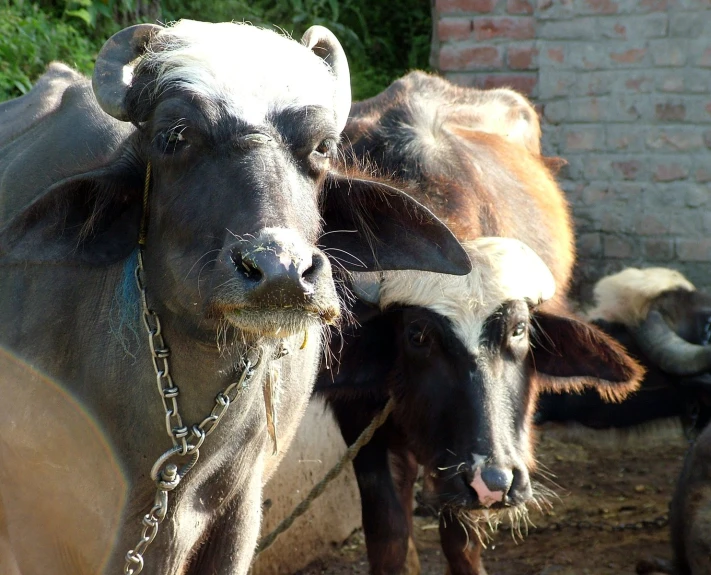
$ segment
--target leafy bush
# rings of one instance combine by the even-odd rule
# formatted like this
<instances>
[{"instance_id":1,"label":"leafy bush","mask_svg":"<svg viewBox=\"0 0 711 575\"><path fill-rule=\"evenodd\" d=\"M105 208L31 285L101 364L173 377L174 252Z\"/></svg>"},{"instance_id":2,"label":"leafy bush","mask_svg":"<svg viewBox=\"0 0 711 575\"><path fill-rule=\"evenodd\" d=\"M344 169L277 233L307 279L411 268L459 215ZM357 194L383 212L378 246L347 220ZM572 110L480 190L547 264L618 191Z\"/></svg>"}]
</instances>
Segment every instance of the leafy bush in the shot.
<instances>
[{"instance_id":1,"label":"leafy bush","mask_svg":"<svg viewBox=\"0 0 711 575\"><path fill-rule=\"evenodd\" d=\"M92 71L94 59L104 41L118 29L135 22L155 20L158 14L163 22L186 18L208 21L245 21L282 30L298 39L311 24L321 24L331 29L342 42L350 63L354 99L371 97L383 89L393 80L413 68L428 69L431 29L430 0L262 0L127 0L40 0L40 4L24 0L0 0L0 100L24 94L52 60L61 60L88 74Z\"/></svg>"},{"instance_id":2,"label":"leafy bush","mask_svg":"<svg viewBox=\"0 0 711 575\"><path fill-rule=\"evenodd\" d=\"M90 73L93 67L93 61L101 43L92 40L68 23L51 17L35 4L5 0L0 0L0 100L22 95L30 89L32 83L45 69L48 63L54 60L61 60L86 73Z\"/></svg>"}]
</instances>

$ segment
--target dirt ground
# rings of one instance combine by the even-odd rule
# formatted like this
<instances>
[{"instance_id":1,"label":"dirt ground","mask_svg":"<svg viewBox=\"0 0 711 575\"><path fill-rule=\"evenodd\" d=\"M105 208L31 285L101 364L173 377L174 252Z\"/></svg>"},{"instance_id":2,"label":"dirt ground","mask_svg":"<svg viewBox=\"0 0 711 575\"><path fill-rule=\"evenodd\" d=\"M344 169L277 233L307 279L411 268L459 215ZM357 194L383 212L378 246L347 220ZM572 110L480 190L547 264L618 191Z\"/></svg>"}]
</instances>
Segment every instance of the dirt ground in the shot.
<instances>
[{"instance_id":1,"label":"dirt ground","mask_svg":"<svg viewBox=\"0 0 711 575\"><path fill-rule=\"evenodd\" d=\"M610 433L553 426L540 430L537 457L542 467L555 475L554 484L538 476L545 484L554 489L560 499L554 499L551 513L531 512L531 519L535 525L523 541L514 541L510 530L499 529L483 555L488 575L633 575L638 560L671 557L667 520L669 503L686 448L686 443L679 430L672 429L624 438ZM368 569L362 532L357 531L330 559L316 563L301 571L301 575L367 575ZM436 519L417 516L415 534L423 575L445 574L445 564L439 548Z\"/></svg>"}]
</instances>

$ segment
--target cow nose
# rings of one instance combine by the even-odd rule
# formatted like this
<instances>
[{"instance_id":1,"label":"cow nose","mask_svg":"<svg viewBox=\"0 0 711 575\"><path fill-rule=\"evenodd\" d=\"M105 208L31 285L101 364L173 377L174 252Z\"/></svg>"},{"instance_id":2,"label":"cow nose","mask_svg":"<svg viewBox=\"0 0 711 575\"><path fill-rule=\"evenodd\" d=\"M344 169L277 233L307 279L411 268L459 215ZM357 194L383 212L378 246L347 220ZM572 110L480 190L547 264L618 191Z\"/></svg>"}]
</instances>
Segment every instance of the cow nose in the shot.
<instances>
[{"instance_id":1,"label":"cow nose","mask_svg":"<svg viewBox=\"0 0 711 575\"><path fill-rule=\"evenodd\" d=\"M493 467L476 467L470 485L474 489L478 496L480 502L484 507L489 507L495 503L505 503L507 495L513 482L513 472L509 470Z\"/></svg>"},{"instance_id":2,"label":"cow nose","mask_svg":"<svg viewBox=\"0 0 711 575\"><path fill-rule=\"evenodd\" d=\"M314 282L320 270L324 267L323 256L317 252L306 250L296 250L291 246L285 246L276 241L264 242L257 241L233 248L231 256L236 272L242 276L251 301L255 305L274 307L287 307L306 303L315 290Z\"/></svg>"}]
</instances>

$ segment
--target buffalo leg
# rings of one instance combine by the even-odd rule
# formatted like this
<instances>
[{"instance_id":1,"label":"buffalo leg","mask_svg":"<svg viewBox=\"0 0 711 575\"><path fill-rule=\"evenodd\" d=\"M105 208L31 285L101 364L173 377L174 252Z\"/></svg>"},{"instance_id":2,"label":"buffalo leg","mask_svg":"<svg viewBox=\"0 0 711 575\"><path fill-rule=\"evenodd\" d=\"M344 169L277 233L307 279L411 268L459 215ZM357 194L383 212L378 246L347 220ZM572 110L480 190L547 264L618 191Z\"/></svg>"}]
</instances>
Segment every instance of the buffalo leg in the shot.
<instances>
[{"instance_id":1,"label":"buffalo leg","mask_svg":"<svg viewBox=\"0 0 711 575\"><path fill-rule=\"evenodd\" d=\"M481 559L482 546L475 533L465 526L455 517L444 511L440 516L439 530L442 548L448 564L447 575L486 575Z\"/></svg>"},{"instance_id":2,"label":"buffalo leg","mask_svg":"<svg viewBox=\"0 0 711 575\"><path fill-rule=\"evenodd\" d=\"M406 517L409 535L407 555L405 567L403 572L409 575L415 575L420 573L420 565L413 537L413 511L414 485L417 478L418 464L413 454L409 451L393 452L391 459L391 469L399 496L400 503Z\"/></svg>"},{"instance_id":3,"label":"buffalo leg","mask_svg":"<svg viewBox=\"0 0 711 575\"><path fill-rule=\"evenodd\" d=\"M225 510L216 520L187 572L190 575L243 575L248 573L254 554L254 544L259 534L261 509L261 500L262 464L261 460L245 478L244 485L231 499Z\"/></svg>"}]
</instances>

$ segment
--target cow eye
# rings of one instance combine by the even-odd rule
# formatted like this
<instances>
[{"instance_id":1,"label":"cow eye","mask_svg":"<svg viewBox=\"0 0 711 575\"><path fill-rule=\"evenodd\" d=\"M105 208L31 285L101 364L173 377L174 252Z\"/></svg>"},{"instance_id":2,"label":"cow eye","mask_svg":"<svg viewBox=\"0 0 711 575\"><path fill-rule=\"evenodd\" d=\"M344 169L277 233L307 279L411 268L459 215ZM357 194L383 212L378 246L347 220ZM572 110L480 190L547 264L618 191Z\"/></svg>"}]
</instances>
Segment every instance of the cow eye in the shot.
<instances>
[{"instance_id":1,"label":"cow eye","mask_svg":"<svg viewBox=\"0 0 711 575\"><path fill-rule=\"evenodd\" d=\"M513 338L519 338L523 336L526 332L526 323L522 321L516 324L511 334L512 339Z\"/></svg>"},{"instance_id":2,"label":"cow eye","mask_svg":"<svg viewBox=\"0 0 711 575\"><path fill-rule=\"evenodd\" d=\"M411 324L408 329L408 337L410 344L416 347L422 347L426 345L429 338L427 326L420 324Z\"/></svg>"}]
</instances>

